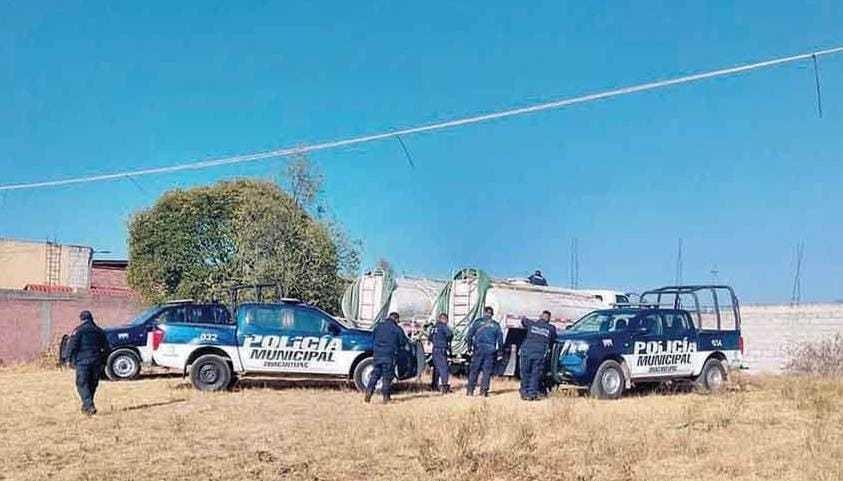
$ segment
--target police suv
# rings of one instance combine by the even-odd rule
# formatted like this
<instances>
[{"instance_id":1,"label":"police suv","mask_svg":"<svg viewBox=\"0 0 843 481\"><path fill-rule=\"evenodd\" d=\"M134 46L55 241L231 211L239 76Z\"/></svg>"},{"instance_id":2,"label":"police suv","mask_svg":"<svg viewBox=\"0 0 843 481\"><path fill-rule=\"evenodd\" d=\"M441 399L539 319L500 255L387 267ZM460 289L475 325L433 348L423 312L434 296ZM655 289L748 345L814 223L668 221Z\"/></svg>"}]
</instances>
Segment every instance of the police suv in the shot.
<instances>
[{"instance_id":1,"label":"police suv","mask_svg":"<svg viewBox=\"0 0 843 481\"><path fill-rule=\"evenodd\" d=\"M640 305L594 311L579 320L558 336L550 360L550 375L552 382L588 389L591 394L600 398L612 399L620 397L624 391L638 384L673 382L691 382L697 389L713 392L722 389L730 369L740 368L743 349L738 300L731 287L705 285L666 287L642 293Z\"/></svg>"},{"instance_id":2,"label":"police suv","mask_svg":"<svg viewBox=\"0 0 843 481\"><path fill-rule=\"evenodd\" d=\"M106 334L110 350L105 367L105 374L111 380L127 380L136 378L140 374L142 365L151 365L153 361L152 356L152 333L161 323L231 324L228 308L218 303L205 304L197 303L191 300L175 300L163 304L154 306L142 312L127 324L103 328ZM62 338L60 350L60 363L67 363L65 351L70 336L66 335Z\"/></svg>"},{"instance_id":3,"label":"police suv","mask_svg":"<svg viewBox=\"0 0 843 481\"><path fill-rule=\"evenodd\" d=\"M342 377L353 381L358 390L364 390L373 369L373 334L371 330L360 329L331 316L318 308L294 299L283 299L276 303L244 303L235 309L235 322L227 325L162 322L152 334L153 359L158 365L181 370L188 374L194 387L203 391L216 391L229 388L243 375L265 376L269 375L318 376ZM424 352L419 344L407 338L407 343L399 352L396 367L396 378L403 380L417 376L424 368Z\"/></svg>"}]
</instances>

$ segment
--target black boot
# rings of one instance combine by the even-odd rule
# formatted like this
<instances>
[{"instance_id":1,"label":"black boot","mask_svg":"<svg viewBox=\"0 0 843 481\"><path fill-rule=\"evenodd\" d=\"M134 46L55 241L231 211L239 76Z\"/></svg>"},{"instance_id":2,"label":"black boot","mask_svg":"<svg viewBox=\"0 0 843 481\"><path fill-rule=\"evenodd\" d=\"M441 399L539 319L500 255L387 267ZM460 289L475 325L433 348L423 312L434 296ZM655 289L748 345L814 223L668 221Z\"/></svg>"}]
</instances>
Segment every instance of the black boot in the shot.
<instances>
[{"instance_id":1,"label":"black boot","mask_svg":"<svg viewBox=\"0 0 843 481\"><path fill-rule=\"evenodd\" d=\"M367 390L365 393L364 397L364 401L368 404L371 400L372 395L372 391Z\"/></svg>"},{"instance_id":2,"label":"black boot","mask_svg":"<svg viewBox=\"0 0 843 481\"><path fill-rule=\"evenodd\" d=\"M446 384L444 385L442 385L440 389L441 394L450 394L452 391L450 385Z\"/></svg>"}]
</instances>

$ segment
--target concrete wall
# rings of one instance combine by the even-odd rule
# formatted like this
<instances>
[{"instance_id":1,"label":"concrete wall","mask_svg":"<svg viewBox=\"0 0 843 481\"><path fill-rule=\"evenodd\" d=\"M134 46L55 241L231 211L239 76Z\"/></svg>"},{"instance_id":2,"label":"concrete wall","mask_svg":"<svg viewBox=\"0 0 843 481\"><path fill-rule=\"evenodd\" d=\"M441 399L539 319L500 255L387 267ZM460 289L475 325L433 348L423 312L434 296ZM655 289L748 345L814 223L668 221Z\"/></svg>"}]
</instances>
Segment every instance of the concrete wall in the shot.
<instances>
[{"instance_id":1,"label":"concrete wall","mask_svg":"<svg viewBox=\"0 0 843 481\"><path fill-rule=\"evenodd\" d=\"M814 342L831 337L838 333L843 334L843 304L810 304L793 307L784 305L754 306L741 306L742 332L745 343L745 359L749 364L752 371L760 371L775 372L781 370L788 357L788 350L798 343Z\"/></svg>"},{"instance_id":2,"label":"concrete wall","mask_svg":"<svg viewBox=\"0 0 843 481\"><path fill-rule=\"evenodd\" d=\"M40 243L4 240L0 240L0 289L23 289L26 284L46 284L46 243Z\"/></svg>"},{"instance_id":3,"label":"concrete wall","mask_svg":"<svg viewBox=\"0 0 843 481\"><path fill-rule=\"evenodd\" d=\"M93 250L89 247L66 245L57 246L56 254L58 258L58 279L49 279L47 269L47 254L48 244L44 242L23 241L0 239L0 289L23 289L27 284L42 285L56 285L70 287L77 290L90 288L90 263Z\"/></svg>"},{"instance_id":4,"label":"concrete wall","mask_svg":"<svg viewBox=\"0 0 843 481\"><path fill-rule=\"evenodd\" d=\"M7 364L35 359L43 351L54 346L61 336L72 331L78 323L79 312L86 309L92 312L98 324L105 326L123 324L130 320L143 309L142 303L134 297L126 296L70 295L65 296L0 290L0 363Z\"/></svg>"}]
</instances>

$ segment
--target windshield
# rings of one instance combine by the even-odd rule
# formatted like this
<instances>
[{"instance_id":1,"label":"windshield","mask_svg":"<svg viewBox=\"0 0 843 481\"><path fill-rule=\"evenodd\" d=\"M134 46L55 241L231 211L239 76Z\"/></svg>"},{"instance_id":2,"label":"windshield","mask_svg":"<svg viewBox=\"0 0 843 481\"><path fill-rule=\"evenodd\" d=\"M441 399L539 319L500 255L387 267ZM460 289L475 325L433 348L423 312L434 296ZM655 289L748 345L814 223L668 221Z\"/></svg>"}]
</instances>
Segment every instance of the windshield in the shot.
<instances>
[{"instance_id":1,"label":"windshield","mask_svg":"<svg viewBox=\"0 0 843 481\"><path fill-rule=\"evenodd\" d=\"M140 325L147 321L151 315L159 310L160 308L159 306L155 306L145 310L141 313L128 324L134 326Z\"/></svg>"},{"instance_id":2,"label":"windshield","mask_svg":"<svg viewBox=\"0 0 843 481\"><path fill-rule=\"evenodd\" d=\"M568 332L611 332L625 330L634 316L635 318L635 312L629 312L596 311L584 317L571 326Z\"/></svg>"}]
</instances>

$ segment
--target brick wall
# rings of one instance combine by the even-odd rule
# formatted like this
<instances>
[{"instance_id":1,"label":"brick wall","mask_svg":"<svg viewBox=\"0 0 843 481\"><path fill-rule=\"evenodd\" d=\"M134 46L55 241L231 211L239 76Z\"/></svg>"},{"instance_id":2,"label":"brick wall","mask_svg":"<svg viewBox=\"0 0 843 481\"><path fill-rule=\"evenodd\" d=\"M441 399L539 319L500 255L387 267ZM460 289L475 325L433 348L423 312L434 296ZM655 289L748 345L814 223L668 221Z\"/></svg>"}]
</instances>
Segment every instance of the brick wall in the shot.
<instances>
[{"instance_id":1,"label":"brick wall","mask_svg":"<svg viewBox=\"0 0 843 481\"><path fill-rule=\"evenodd\" d=\"M126 277L126 273L125 269L119 268L93 266L91 270L91 288L98 288L123 289L129 289Z\"/></svg>"},{"instance_id":2,"label":"brick wall","mask_svg":"<svg viewBox=\"0 0 843 481\"><path fill-rule=\"evenodd\" d=\"M64 334L70 332L78 323L78 315L81 310L91 310L98 324L105 326L123 324L130 320L143 309L142 303L134 296L72 295L52 295L41 293L28 293L20 291L0 291L0 363L7 364L32 360Z\"/></svg>"}]
</instances>

